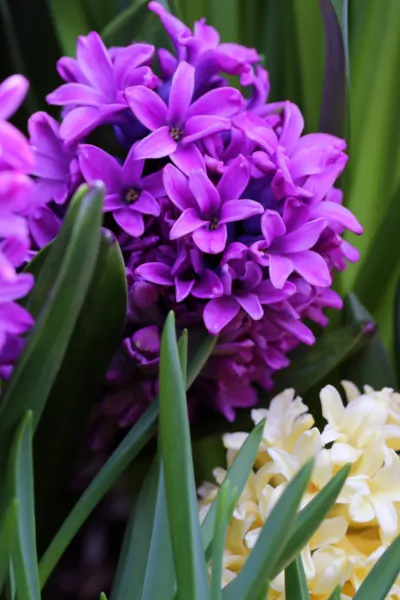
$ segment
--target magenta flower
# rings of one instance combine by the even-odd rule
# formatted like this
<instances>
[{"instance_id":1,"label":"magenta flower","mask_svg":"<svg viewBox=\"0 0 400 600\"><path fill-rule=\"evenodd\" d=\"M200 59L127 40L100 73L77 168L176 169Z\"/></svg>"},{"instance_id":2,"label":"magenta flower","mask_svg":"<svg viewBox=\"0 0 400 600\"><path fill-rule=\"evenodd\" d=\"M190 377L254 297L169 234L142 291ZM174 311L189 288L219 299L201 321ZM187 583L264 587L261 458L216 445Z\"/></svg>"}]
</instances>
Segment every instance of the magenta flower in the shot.
<instances>
[{"instance_id":1,"label":"magenta flower","mask_svg":"<svg viewBox=\"0 0 400 600\"><path fill-rule=\"evenodd\" d=\"M82 174L88 183L98 180L103 180L106 186L106 195L103 209L107 212L111 211L115 220L122 229L134 237L138 237L142 235L145 229L143 215L150 215L157 218L160 214L160 208L156 198L163 195L162 177L160 173L143 177L144 160L136 160L133 148L122 166L113 157L97 147L89 145L81 145L79 152L79 161Z\"/></svg>"},{"instance_id":2,"label":"magenta flower","mask_svg":"<svg viewBox=\"0 0 400 600\"><path fill-rule=\"evenodd\" d=\"M230 129L230 123L229 118L239 111L243 104L243 98L238 90L228 87L213 90L193 101L195 73L194 67L182 61L178 66L172 79L168 105L163 101L157 93L143 86L137 86L127 89L125 94L128 103L133 113L152 133L137 143L135 150L136 158L161 158L167 156L180 168L187 173L196 168L202 168L204 164L202 156L194 142L215 133Z\"/></svg>"},{"instance_id":3,"label":"magenta flower","mask_svg":"<svg viewBox=\"0 0 400 600\"><path fill-rule=\"evenodd\" d=\"M172 228L170 234L171 241L190 234L197 247L202 251L209 254L218 254L224 251L227 241L227 224L247 219L263 212L263 208L258 202L240 198L249 181L250 171L248 163L242 156L238 156L226 170L218 184L214 186L203 170L198 170L189 175L188 181L174 166L167 166L164 170L164 185L170 199L182 212Z\"/></svg>"}]
</instances>

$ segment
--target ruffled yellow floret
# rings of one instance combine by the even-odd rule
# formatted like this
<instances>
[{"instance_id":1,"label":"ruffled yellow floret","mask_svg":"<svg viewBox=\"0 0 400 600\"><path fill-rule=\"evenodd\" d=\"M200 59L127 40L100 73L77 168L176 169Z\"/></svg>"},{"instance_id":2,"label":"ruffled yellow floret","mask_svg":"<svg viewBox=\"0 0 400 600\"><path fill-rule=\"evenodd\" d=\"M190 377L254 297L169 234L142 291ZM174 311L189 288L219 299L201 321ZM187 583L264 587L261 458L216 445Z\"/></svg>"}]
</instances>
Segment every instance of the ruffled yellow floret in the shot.
<instances>
[{"instance_id":1,"label":"ruffled yellow floret","mask_svg":"<svg viewBox=\"0 0 400 600\"><path fill-rule=\"evenodd\" d=\"M400 395L388 387L378 392L366 386L362 395L353 383L342 382L347 401L343 401L338 391L332 386L325 387L320 394L322 413L326 421L324 429L319 432L306 405L290 388L274 398L269 409L258 409L251 411L254 424L266 417L263 436L253 469L241 496L228 529L224 557L223 585L229 583L240 571L257 539L262 526L289 481L310 458L315 457L315 469L302 505L307 504L315 495L344 464L352 463L350 474L336 504L301 554L312 600L327 600L337 585L341 585L343 600L352 598L371 568L400 530L400 459L396 452L400 449ZM201 519L204 517L226 474L224 469L216 469L214 473L217 485L206 483L199 490ZM234 433L223 436L228 466L247 437L248 433ZM285 600L284 579L281 573L271 584L267 600ZM389 600L400 600L400 576L388 596Z\"/></svg>"}]
</instances>

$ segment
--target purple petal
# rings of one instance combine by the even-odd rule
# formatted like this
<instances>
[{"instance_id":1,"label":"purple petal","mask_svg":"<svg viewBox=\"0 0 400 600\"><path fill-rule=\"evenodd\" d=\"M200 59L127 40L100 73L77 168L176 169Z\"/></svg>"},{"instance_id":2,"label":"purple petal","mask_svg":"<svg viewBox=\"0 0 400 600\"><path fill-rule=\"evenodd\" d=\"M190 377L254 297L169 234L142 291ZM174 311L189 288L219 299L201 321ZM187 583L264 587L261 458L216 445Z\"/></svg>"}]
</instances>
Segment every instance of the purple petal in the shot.
<instances>
[{"instance_id":1,"label":"purple petal","mask_svg":"<svg viewBox=\"0 0 400 600\"><path fill-rule=\"evenodd\" d=\"M297 230L287 234L279 240L279 247L281 251L286 253L299 252L312 248L317 242L321 234L327 226L327 221L324 219L315 219L317 220L310 221Z\"/></svg>"},{"instance_id":2,"label":"purple petal","mask_svg":"<svg viewBox=\"0 0 400 600\"><path fill-rule=\"evenodd\" d=\"M167 118L168 110L166 105L160 97L155 92L144 86L136 86L128 88L125 92L126 100L133 113L149 130L154 131L162 127L167 124Z\"/></svg>"},{"instance_id":3,"label":"purple petal","mask_svg":"<svg viewBox=\"0 0 400 600\"><path fill-rule=\"evenodd\" d=\"M210 254L220 254L225 248L227 240L227 229L225 224L221 224L214 230L210 230L208 226L197 230L193 234L193 241L201 251Z\"/></svg>"},{"instance_id":4,"label":"purple petal","mask_svg":"<svg viewBox=\"0 0 400 600\"><path fill-rule=\"evenodd\" d=\"M41 111L36 113L31 116L28 122L28 129L31 143L39 149L41 154L46 154L52 157L58 156L62 147L62 142L59 135L60 124L47 113Z\"/></svg>"},{"instance_id":5,"label":"purple petal","mask_svg":"<svg viewBox=\"0 0 400 600\"><path fill-rule=\"evenodd\" d=\"M199 280L196 281L193 287L192 291L192 295L197 298L204 299L219 297L223 295L223 288L222 283L218 276L212 271L208 269L205 269Z\"/></svg>"},{"instance_id":6,"label":"purple petal","mask_svg":"<svg viewBox=\"0 0 400 600\"><path fill-rule=\"evenodd\" d=\"M260 117L251 113L247 112L237 116L233 120L233 124L245 133L248 138L249 139L257 144L267 152L270 154L275 152L278 142L277 137L273 129Z\"/></svg>"},{"instance_id":7,"label":"purple petal","mask_svg":"<svg viewBox=\"0 0 400 600\"><path fill-rule=\"evenodd\" d=\"M0 284L0 303L2 303L10 301L24 297L30 290L33 286L34 282L34 278L33 275L27 273L18 275L15 281L9 281L6 285Z\"/></svg>"},{"instance_id":8,"label":"purple petal","mask_svg":"<svg viewBox=\"0 0 400 600\"><path fill-rule=\"evenodd\" d=\"M240 309L239 303L233 298L224 296L210 300L205 307L203 315L204 322L207 329L210 334L216 335L220 333L222 329L232 321L238 313Z\"/></svg>"},{"instance_id":9,"label":"purple petal","mask_svg":"<svg viewBox=\"0 0 400 600\"><path fill-rule=\"evenodd\" d=\"M315 207L315 208L312 212L313 215L337 221L343 225L346 228L359 235L364 231L362 227L356 218L348 209L341 205L334 202L324 201Z\"/></svg>"},{"instance_id":10,"label":"purple petal","mask_svg":"<svg viewBox=\"0 0 400 600\"><path fill-rule=\"evenodd\" d=\"M25 332L33 325L34 321L30 314L18 304L11 302L2 304L0 314L0 331L4 327L8 334L21 334Z\"/></svg>"},{"instance_id":11,"label":"purple petal","mask_svg":"<svg viewBox=\"0 0 400 600\"><path fill-rule=\"evenodd\" d=\"M6 212L0 212L0 237L6 238L12 236L23 239L27 238L27 233L28 235L26 220L22 217Z\"/></svg>"},{"instance_id":12,"label":"purple petal","mask_svg":"<svg viewBox=\"0 0 400 600\"><path fill-rule=\"evenodd\" d=\"M34 187L33 181L26 175L16 172L7 170L7 171L0 172L0 211L8 210L14 212L21 212L26 210L29 206L31 194Z\"/></svg>"},{"instance_id":13,"label":"purple petal","mask_svg":"<svg viewBox=\"0 0 400 600\"><path fill-rule=\"evenodd\" d=\"M264 212L264 209L262 205L256 201L244 199L238 200L231 200L224 203L221 208L221 223L225 223L238 221L246 219Z\"/></svg>"},{"instance_id":14,"label":"purple petal","mask_svg":"<svg viewBox=\"0 0 400 600\"><path fill-rule=\"evenodd\" d=\"M239 90L231 87L225 87L223 88L215 89L203 95L191 105L188 113L188 117L192 117L196 115L205 115L225 117L231 117L236 114L237 114L244 104L244 100Z\"/></svg>"},{"instance_id":15,"label":"purple petal","mask_svg":"<svg viewBox=\"0 0 400 600\"><path fill-rule=\"evenodd\" d=\"M195 231L206 224L206 221L200 218L197 211L192 208L188 208L182 213L178 219L174 224L170 232L170 239L172 240L180 238L186 235Z\"/></svg>"},{"instance_id":16,"label":"purple petal","mask_svg":"<svg viewBox=\"0 0 400 600\"><path fill-rule=\"evenodd\" d=\"M21 75L16 74L9 77L2 82L0 86L0 118L7 120L12 116L22 103L27 93L29 87L29 83L27 79Z\"/></svg>"},{"instance_id":17,"label":"purple petal","mask_svg":"<svg viewBox=\"0 0 400 600\"><path fill-rule=\"evenodd\" d=\"M123 200L120 193L116 194L115 193L111 194L106 194L103 206L103 211L106 212L112 211L117 209L126 208L126 205Z\"/></svg>"},{"instance_id":18,"label":"purple petal","mask_svg":"<svg viewBox=\"0 0 400 600\"><path fill-rule=\"evenodd\" d=\"M139 182L140 182L144 166L144 160L137 159L134 146L130 150L127 157L124 162L121 172L122 181L125 187L129 187L130 186L135 187L140 185Z\"/></svg>"},{"instance_id":19,"label":"purple petal","mask_svg":"<svg viewBox=\"0 0 400 600\"><path fill-rule=\"evenodd\" d=\"M58 73L63 80L69 82L75 82L88 83L84 75L83 75L79 66L76 59L69 57L65 56L58 60L56 65Z\"/></svg>"},{"instance_id":20,"label":"purple petal","mask_svg":"<svg viewBox=\"0 0 400 600\"><path fill-rule=\"evenodd\" d=\"M139 142L134 147L134 154L138 159L149 158L155 159L167 156L173 153L177 147L177 143L172 139L167 126L164 126L156 130Z\"/></svg>"},{"instance_id":21,"label":"purple petal","mask_svg":"<svg viewBox=\"0 0 400 600\"><path fill-rule=\"evenodd\" d=\"M213 116L204 116L200 115L191 117L186 123L185 128L185 134L182 140L182 143L187 144L209 136L229 129L231 125L230 120L223 117Z\"/></svg>"},{"instance_id":22,"label":"purple petal","mask_svg":"<svg viewBox=\"0 0 400 600\"><path fill-rule=\"evenodd\" d=\"M160 207L158 203L152 195L148 192L144 190L141 193L139 197L132 206L137 212L147 215L151 215L156 217L160 216Z\"/></svg>"},{"instance_id":23,"label":"purple petal","mask_svg":"<svg viewBox=\"0 0 400 600\"><path fill-rule=\"evenodd\" d=\"M276 211L270 210L266 210L261 219L261 226L262 232L266 241L268 245L271 245L275 238L278 238L282 236L286 233L286 229L285 224L282 219L280 215Z\"/></svg>"},{"instance_id":24,"label":"purple petal","mask_svg":"<svg viewBox=\"0 0 400 600\"><path fill-rule=\"evenodd\" d=\"M284 115L282 131L280 136L279 143L280 145L285 147L287 154L290 154L294 149L304 128L304 120L299 108L293 103L288 101L284 103Z\"/></svg>"},{"instance_id":25,"label":"purple petal","mask_svg":"<svg viewBox=\"0 0 400 600\"><path fill-rule=\"evenodd\" d=\"M0 147L1 161L17 170L24 172L31 172L34 166L34 158L33 153L25 137L11 124L6 121L0 120Z\"/></svg>"},{"instance_id":26,"label":"purple petal","mask_svg":"<svg viewBox=\"0 0 400 600\"><path fill-rule=\"evenodd\" d=\"M78 155L80 168L84 178L89 183L97 181L103 181L106 187L107 194L118 194L121 190L122 185L121 178L121 168L116 159L101 149L92 145L84 144L80 146Z\"/></svg>"},{"instance_id":27,"label":"purple petal","mask_svg":"<svg viewBox=\"0 0 400 600\"><path fill-rule=\"evenodd\" d=\"M155 198L159 198L166 195L166 193L163 184L163 176L162 169L153 173L142 178L141 183L141 188L151 193Z\"/></svg>"},{"instance_id":28,"label":"purple petal","mask_svg":"<svg viewBox=\"0 0 400 600\"><path fill-rule=\"evenodd\" d=\"M195 70L193 66L183 61L179 63L172 79L169 100L168 118L171 126L179 127L185 122L187 113L193 96L194 86Z\"/></svg>"},{"instance_id":29,"label":"purple petal","mask_svg":"<svg viewBox=\"0 0 400 600\"><path fill-rule=\"evenodd\" d=\"M33 238L39 247L40 248L45 246L56 237L61 227L61 221L48 206L43 206L37 208L31 216L30 214L28 222L29 229Z\"/></svg>"},{"instance_id":30,"label":"purple petal","mask_svg":"<svg viewBox=\"0 0 400 600\"><path fill-rule=\"evenodd\" d=\"M190 280L180 279L179 276L175 276L176 299L177 302L181 302L187 298L191 292L193 287L195 283L194 279Z\"/></svg>"},{"instance_id":31,"label":"purple petal","mask_svg":"<svg viewBox=\"0 0 400 600\"><path fill-rule=\"evenodd\" d=\"M182 211L188 208L195 208L196 203L190 191L187 177L178 169L174 166L168 163L163 170L163 181L166 193L171 202Z\"/></svg>"},{"instance_id":32,"label":"purple petal","mask_svg":"<svg viewBox=\"0 0 400 600\"><path fill-rule=\"evenodd\" d=\"M250 167L248 161L241 155L240 155L229 164L217 186L222 201L237 199L240 197L246 188L248 184L250 176Z\"/></svg>"},{"instance_id":33,"label":"purple petal","mask_svg":"<svg viewBox=\"0 0 400 600\"><path fill-rule=\"evenodd\" d=\"M99 91L84 84L76 83L68 83L61 86L51 93L47 95L46 100L49 104L62 106L66 105L91 106L97 106L103 103L107 103L107 98Z\"/></svg>"},{"instance_id":34,"label":"purple petal","mask_svg":"<svg viewBox=\"0 0 400 600\"><path fill-rule=\"evenodd\" d=\"M271 254L269 257L269 272L271 281L275 288L282 289L288 278L293 271L293 265L292 261L288 258L282 256Z\"/></svg>"},{"instance_id":35,"label":"purple petal","mask_svg":"<svg viewBox=\"0 0 400 600\"><path fill-rule=\"evenodd\" d=\"M114 218L118 225L126 232L134 237L139 237L143 234L144 230L144 224L142 215L134 210L130 208L116 210L113 214Z\"/></svg>"},{"instance_id":36,"label":"purple petal","mask_svg":"<svg viewBox=\"0 0 400 600\"><path fill-rule=\"evenodd\" d=\"M296 292L296 285L290 282L286 282L282 289L276 289L273 285L271 281L263 280L257 289L257 294L262 304L272 304L286 300L287 298L291 296Z\"/></svg>"},{"instance_id":37,"label":"purple petal","mask_svg":"<svg viewBox=\"0 0 400 600\"><path fill-rule=\"evenodd\" d=\"M192 144L181 144L177 145L175 152L172 153L170 157L174 164L187 175L188 175L195 170L200 169L205 169L205 165L203 157L200 151L195 144L191 143Z\"/></svg>"},{"instance_id":38,"label":"purple petal","mask_svg":"<svg viewBox=\"0 0 400 600\"><path fill-rule=\"evenodd\" d=\"M320 255L315 252L308 250L309 251L299 252L292 255L291 256L295 271L301 275L310 284L322 287L326 287L330 286L332 282L330 272L324 259Z\"/></svg>"},{"instance_id":39,"label":"purple petal","mask_svg":"<svg viewBox=\"0 0 400 600\"><path fill-rule=\"evenodd\" d=\"M220 197L214 185L212 184L204 170L195 170L189 177L189 187L191 192L195 198L200 210L200 213L207 221L218 215L220 206Z\"/></svg>"},{"instance_id":40,"label":"purple petal","mask_svg":"<svg viewBox=\"0 0 400 600\"><path fill-rule=\"evenodd\" d=\"M235 294L235 298L239 303L242 308L247 312L252 319L257 320L261 319L264 313L262 306L258 297L255 293L250 293L240 292Z\"/></svg>"},{"instance_id":41,"label":"purple petal","mask_svg":"<svg viewBox=\"0 0 400 600\"><path fill-rule=\"evenodd\" d=\"M60 128L60 136L66 143L70 144L84 137L88 134L100 124L104 116L101 111L94 107L80 107L70 111L65 117Z\"/></svg>"},{"instance_id":42,"label":"purple petal","mask_svg":"<svg viewBox=\"0 0 400 600\"><path fill-rule=\"evenodd\" d=\"M91 32L86 36L79 36L77 46L77 60L83 74L92 85L109 97L112 98L115 93L115 85L113 67L107 50L99 34L95 32Z\"/></svg>"},{"instance_id":43,"label":"purple petal","mask_svg":"<svg viewBox=\"0 0 400 600\"><path fill-rule=\"evenodd\" d=\"M135 270L135 274L139 275L144 279L149 282L161 285L172 285L174 281L171 275L171 268L167 265L162 263L154 262L150 262L140 266Z\"/></svg>"}]
</instances>

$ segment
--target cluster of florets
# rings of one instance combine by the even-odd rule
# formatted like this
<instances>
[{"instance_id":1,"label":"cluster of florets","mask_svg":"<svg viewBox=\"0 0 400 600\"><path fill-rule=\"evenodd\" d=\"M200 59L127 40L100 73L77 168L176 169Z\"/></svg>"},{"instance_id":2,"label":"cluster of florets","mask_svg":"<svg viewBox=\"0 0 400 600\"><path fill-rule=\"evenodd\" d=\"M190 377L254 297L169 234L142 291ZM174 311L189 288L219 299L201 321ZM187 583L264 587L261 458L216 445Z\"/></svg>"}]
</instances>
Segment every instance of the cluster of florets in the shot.
<instances>
[{"instance_id":1,"label":"cluster of florets","mask_svg":"<svg viewBox=\"0 0 400 600\"><path fill-rule=\"evenodd\" d=\"M20 272L20 268L29 257L30 241L28 222L31 206L33 183L29 176L34 166L34 156L26 138L8 120L22 103L28 88L28 82L21 75L13 75L0 84L0 379L8 376L12 363L19 354L23 342L21 336L33 325L33 320L29 313L16 302L28 293L34 283L32 275Z\"/></svg>"},{"instance_id":2,"label":"cluster of florets","mask_svg":"<svg viewBox=\"0 0 400 600\"><path fill-rule=\"evenodd\" d=\"M400 531L399 517L400 509L400 395L388 387L376 392L367 385L361 393L351 382L343 382L347 402L343 401L338 391L332 386L325 387L320 394L322 414L327 423L321 431L314 425L314 419L301 399L290 388L274 398L269 409L253 409L252 420L257 423L266 418L263 436L252 471L236 507L228 529L223 560L223 585L227 585L241 570L257 540L262 527L288 483L308 460L315 458L315 466L310 483L302 502L303 508L346 463L352 464L349 476L333 508L301 553L311 600L328 600L337 586L341 586L341 600L350 600L380 557ZM245 433L226 434L223 438L229 466L249 434ZM218 485L207 483L200 488L200 514L203 519L219 489ZM267 600L285 600L284 574L280 573L271 583ZM400 600L400 576L385 598L392 600ZM226 470L218 468L214 473L219 486L225 478Z\"/></svg>"},{"instance_id":3,"label":"cluster of florets","mask_svg":"<svg viewBox=\"0 0 400 600\"><path fill-rule=\"evenodd\" d=\"M325 307L341 308L341 298L331 289L331 272L358 258L356 250L340 237L345 229L361 234L361 226L342 204L342 193L332 186L346 165L345 141L322 133L302 135L304 124L299 108L291 102L268 103L269 80L256 51L239 45L221 43L217 31L202 20L196 23L193 32L154 1L148 6L160 18L175 47L174 53L143 43L107 49L96 32L78 39L77 58L61 58L57 68L65 83L48 96L48 103L62 107L61 125L44 113L34 115L30 122L31 139L38 156L37 176L42 202L37 209L31 232L39 247L55 235L69 199L80 182L104 181L106 223L116 234L125 258L129 297L126 335L109 374L110 388L101 410L121 426L129 425L155 395L160 332L168 310L175 310L179 327L188 327L192 333L203 327L219 338L215 353L191 394L191 410L206 402L233 420L236 407L256 404L256 386L271 388L273 372L288 365L287 353L301 342L312 345L314 338L304 319L326 325ZM231 87L224 76L237 76L242 90Z\"/></svg>"}]
</instances>

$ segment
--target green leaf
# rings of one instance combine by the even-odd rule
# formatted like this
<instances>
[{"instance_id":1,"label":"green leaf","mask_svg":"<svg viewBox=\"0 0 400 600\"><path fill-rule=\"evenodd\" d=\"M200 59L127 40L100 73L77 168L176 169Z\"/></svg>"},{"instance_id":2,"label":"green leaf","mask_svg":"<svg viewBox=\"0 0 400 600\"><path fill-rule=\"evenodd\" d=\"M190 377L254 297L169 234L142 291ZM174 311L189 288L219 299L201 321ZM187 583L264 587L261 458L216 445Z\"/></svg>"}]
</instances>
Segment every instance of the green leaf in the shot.
<instances>
[{"instance_id":1,"label":"green leaf","mask_svg":"<svg viewBox=\"0 0 400 600\"><path fill-rule=\"evenodd\" d=\"M340 372L342 377L351 381L361 388L367 384L371 386L375 389L380 389L384 387L397 387L396 378L391 363L389 355L382 341L379 331L375 328L371 338L355 353L346 361L340 366ZM360 302L355 294L350 293L346 299L343 317L345 323L360 322L370 323L372 331L374 328L373 317Z\"/></svg>"},{"instance_id":2,"label":"green leaf","mask_svg":"<svg viewBox=\"0 0 400 600\"><path fill-rule=\"evenodd\" d=\"M320 7L323 21L325 38L325 61L323 95L322 101L320 121L320 130L324 132L343 137L345 133L346 121L346 65L345 52L340 25L334 8L330 0L319 0Z\"/></svg>"},{"instance_id":3,"label":"green leaf","mask_svg":"<svg viewBox=\"0 0 400 600\"><path fill-rule=\"evenodd\" d=\"M189 340L189 363L187 375L187 388L188 390L201 372L209 357L211 356L216 344L218 340L218 336L209 335L207 331L202 331L193 341L191 336Z\"/></svg>"},{"instance_id":4,"label":"green leaf","mask_svg":"<svg viewBox=\"0 0 400 600\"><path fill-rule=\"evenodd\" d=\"M77 532L96 506L149 440L156 431L158 412L158 402L154 400L147 410L129 432L87 488L55 536L42 558L39 565L41 586L43 587L59 560Z\"/></svg>"},{"instance_id":5,"label":"green leaf","mask_svg":"<svg viewBox=\"0 0 400 600\"><path fill-rule=\"evenodd\" d=\"M211 592L211 600L221 600L222 596L222 579L223 559L226 537L226 533L228 525L238 498L237 491L232 489L229 480L225 480L221 487L217 502L211 558L212 562L212 569L210 590Z\"/></svg>"},{"instance_id":6,"label":"green leaf","mask_svg":"<svg viewBox=\"0 0 400 600\"><path fill-rule=\"evenodd\" d=\"M255 461L262 438L265 424L265 420L261 420L248 436L236 455L232 463L227 472L225 481L229 482L232 489L236 489L239 496L242 492L247 481ZM209 509L201 527L201 533L204 550L207 551L212 541L215 525L218 497L221 492L221 488Z\"/></svg>"},{"instance_id":7,"label":"green leaf","mask_svg":"<svg viewBox=\"0 0 400 600\"><path fill-rule=\"evenodd\" d=\"M354 285L354 291L368 310L372 312L376 310L393 276L395 270L400 261L400 244L387 242L390 240L396 240L400 227L400 187L398 187L392 196L389 205L382 213L383 217L370 242L364 256L366 268L358 270L357 276Z\"/></svg>"},{"instance_id":8,"label":"green leaf","mask_svg":"<svg viewBox=\"0 0 400 600\"><path fill-rule=\"evenodd\" d=\"M185 329L182 333L178 343L178 347L179 355L181 370L184 381L185 389L186 389L187 370L188 354L188 331Z\"/></svg>"},{"instance_id":9,"label":"green leaf","mask_svg":"<svg viewBox=\"0 0 400 600\"><path fill-rule=\"evenodd\" d=\"M223 589L223 600L253 600L266 580L270 580L271 574L279 560L292 528L300 502L309 482L313 467L313 462L308 462L299 472L288 485L277 503L263 527L256 543L242 570L236 578Z\"/></svg>"},{"instance_id":10,"label":"green leaf","mask_svg":"<svg viewBox=\"0 0 400 600\"><path fill-rule=\"evenodd\" d=\"M369 339L371 332L368 322L350 324L334 330L326 330L312 347L306 349L302 348L292 353L291 357L292 361L291 366L277 374L275 378L277 388L282 389L289 387L295 388L298 393L303 394L320 381L349 356L361 347Z\"/></svg>"},{"instance_id":11,"label":"green leaf","mask_svg":"<svg viewBox=\"0 0 400 600\"><path fill-rule=\"evenodd\" d=\"M285 596L286 600L310 600L310 596L303 564L300 554L285 570Z\"/></svg>"},{"instance_id":12,"label":"green leaf","mask_svg":"<svg viewBox=\"0 0 400 600\"><path fill-rule=\"evenodd\" d=\"M338 586L331 595L329 600L341 600L341 590L340 586Z\"/></svg>"},{"instance_id":13,"label":"green leaf","mask_svg":"<svg viewBox=\"0 0 400 600\"><path fill-rule=\"evenodd\" d=\"M99 600L107 600L107 598L105 594L103 593L105 592L101 593Z\"/></svg>"},{"instance_id":14,"label":"green leaf","mask_svg":"<svg viewBox=\"0 0 400 600\"><path fill-rule=\"evenodd\" d=\"M377 562L373 568L365 579L355 595L353 600L384 600L390 590L400 571L400 536L398 536L391 544Z\"/></svg>"},{"instance_id":15,"label":"green leaf","mask_svg":"<svg viewBox=\"0 0 400 600\"><path fill-rule=\"evenodd\" d=\"M175 589L175 583L174 570L166 504L163 469L159 459L150 470L141 489L136 505L132 510L130 519L128 523L110 600L156 600L161 597L166 599L174 597ZM159 574L155 578L154 573Z\"/></svg>"},{"instance_id":16,"label":"green leaf","mask_svg":"<svg viewBox=\"0 0 400 600\"><path fill-rule=\"evenodd\" d=\"M271 577L274 578L292 562L316 531L327 515L337 499L350 471L350 466L347 465L340 470L322 489L298 514L296 518L289 538L282 551L278 561L273 570Z\"/></svg>"},{"instance_id":17,"label":"green leaf","mask_svg":"<svg viewBox=\"0 0 400 600\"><path fill-rule=\"evenodd\" d=\"M102 230L99 251L95 268L90 286L63 360L50 394L40 423L35 436L36 492L36 507L39 523L43 524L46 535L39 536L41 543L47 545L57 529L68 508L68 498L66 491L82 441L82 437L92 408L98 398L109 365L123 333L126 316L126 306L127 300L125 267L119 246L113 235L107 230Z\"/></svg>"},{"instance_id":18,"label":"green leaf","mask_svg":"<svg viewBox=\"0 0 400 600\"><path fill-rule=\"evenodd\" d=\"M38 423L61 365L87 293L95 266L100 242L100 227L102 216L103 186L93 186L71 210L76 211L76 217L71 232L71 236L54 282L34 326L30 332L22 354L15 367L12 377L5 390L0 407L0 429L2 448L7 445L15 427L27 410L32 410L34 430ZM54 249L55 254L59 250L55 244Z\"/></svg>"},{"instance_id":19,"label":"green leaf","mask_svg":"<svg viewBox=\"0 0 400 600\"><path fill-rule=\"evenodd\" d=\"M199 525L195 482L191 449L189 425L184 381L182 376L175 330L175 319L173 313L169 313L162 335L160 356L159 394L160 404L159 427L159 441L164 468L167 505L179 599L206 600L209 596L205 562Z\"/></svg>"},{"instance_id":20,"label":"green leaf","mask_svg":"<svg viewBox=\"0 0 400 600\"><path fill-rule=\"evenodd\" d=\"M31 412L27 412L17 430L13 443L10 456L9 475L9 483L10 495L17 500L17 536L13 554L13 562L18 600L40 600L40 591L39 578L36 549L34 491L32 448L32 428L33 416Z\"/></svg>"},{"instance_id":21,"label":"green leaf","mask_svg":"<svg viewBox=\"0 0 400 600\"><path fill-rule=\"evenodd\" d=\"M12 555L17 533L18 507L18 503L17 499L12 499L2 518L0 525L0 593L1 591L5 577L8 571L10 562L10 558Z\"/></svg>"},{"instance_id":22,"label":"green leaf","mask_svg":"<svg viewBox=\"0 0 400 600\"><path fill-rule=\"evenodd\" d=\"M91 30L91 26L86 15L83 0L47 0L54 26L58 36L59 42L64 54L70 56L75 56L77 37L86 34Z\"/></svg>"},{"instance_id":23,"label":"green leaf","mask_svg":"<svg viewBox=\"0 0 400 600\"><path fill-rule=\"evenodd\" d=\"M101 3L97 0L83 0L83 8L93 29L100 31L114 18L114 15L118 13L118 0L101 0Z\"/></svg>"},{"instance_id":24,"label":"green leaf","mask_svg":"<svg viewBox=\"0 0 400 600\"><path fill-rule=\"evenodd\" d=\"M207 8L207 12L209 16L210 23L217 29L221 36L221 41L232 43L240 41L239 33L240 27L240 0L218 0L218 2L208 0ZM202 15L197 14L195 18L200 18ZM189 22L191 27L192 16ZM230 18L226 18L228 14ZM191 2L192 5L196 3Z\"/></svg>"},{"instance_id":25,"label":"green leaf","mask_svg":"<svg viewBox=\"0 0 400 600\"><path fill-rule=\"evenodd\" d=\"M110 489L140 451L147 443L156 431L158 414L158 401L155 399L140 419L131 429L87 488L57 533L40 561L40 580L43 587L63 554L77 532L100 501ZM211 345L206 336L200 345L199 350L195 352L193 360L189 362L187 390L193 382L196 374L200 372L213 349L215 342Z\"/></svg>"},{"instance_id":26,"label":"green leaf","mask_svg":"<svg viewBox=\"0 0 400 600\"><path fill-rule=\"evenodd\" d=\"M123 30L129 28L131 23L133 23L137 17L140 10L142 8L148 4L148 0L132 0L131 4L123 11L118 14L106 25L101 33L103 39L108 43L115 43Z\"/></svg>"}]
</instances>

